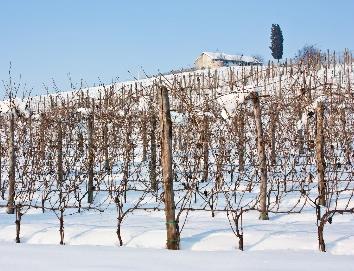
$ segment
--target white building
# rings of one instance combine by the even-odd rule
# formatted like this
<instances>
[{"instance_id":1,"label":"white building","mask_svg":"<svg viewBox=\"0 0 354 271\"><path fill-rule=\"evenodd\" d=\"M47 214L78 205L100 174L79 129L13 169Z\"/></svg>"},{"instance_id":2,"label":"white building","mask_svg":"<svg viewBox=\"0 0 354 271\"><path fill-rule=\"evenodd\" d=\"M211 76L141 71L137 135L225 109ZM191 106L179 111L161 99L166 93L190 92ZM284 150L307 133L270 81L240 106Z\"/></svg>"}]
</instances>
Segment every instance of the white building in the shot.
<instances>
[{"instance_id":1,"label":"white building","mask_svg":"<svg viewBox=\"0 0 354 271\"><path fill-rule=\"evenodd\" d=\"M245 65L261 65L262 63L255 58L253 57L241 55L231 55L219 52L203 52L195 61L195 66L197 69L214 68L226 66Z\"/></svg>"}]
</instances>

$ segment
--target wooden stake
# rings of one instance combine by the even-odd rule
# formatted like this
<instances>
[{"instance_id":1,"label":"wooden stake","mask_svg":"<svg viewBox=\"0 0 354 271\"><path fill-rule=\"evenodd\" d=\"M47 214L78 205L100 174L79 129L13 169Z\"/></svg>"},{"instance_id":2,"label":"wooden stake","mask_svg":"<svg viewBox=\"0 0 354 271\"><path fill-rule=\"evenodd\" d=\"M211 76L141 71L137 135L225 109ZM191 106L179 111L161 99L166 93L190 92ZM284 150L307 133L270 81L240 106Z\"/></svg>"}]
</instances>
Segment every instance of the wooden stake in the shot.
<instances>
[{"instance_id":1,"label":"wooden stake","mask_svg":"<svg viewBox=\"0 0 354 271\"><path fill-rule=\"evenodd\" d=\"M245 163L244 159L245 149L244 143L245 145L245 135L244 128L245 124L244 117L244 111L242 108L238 117L238 123L237 121L238 127L237 132L238 130L238 150L239 168L239 172L244 172L244 167Z\"/></svg>"},{"instance_id":2,"label":"wooden stake","mask_svg":"<svg viewBox=\"0 0 354 271\"><path fill-rule=\"evenodd\" d=\"M147 157L147 150L148 144L147 133L146 129L147 130L146 116L144 112L142 116L142 128L141 132L142 132L143 149L142 160L145 161L146 161Z\"/></svg>"},{"instance_id":3,"label":"wooden stake","mask_svg":"<svg viewBox=\"0 0 354 271\"><path fill-rule=\"evenodd\" d=\"M173 186L172 158L172 123L170 113L170 107L168 95L168 91L166 87L162 86L159 90L160 114L161 145L161 150L162 170L164 189L165 216L166 218L167 240L167 249L178 250L179 248L179 237L178 222L175 218L175 208Z\"/></svg>"},{"instance_id":4,"label":"wooden stake","mask_svg":"<svg viewBox=\"0 0 354 271\"><path fill-rule=\"evenodd\" d=\"M103 125L103 137L104 153L105 169L106 171L110 171L109 157L108 144L108 127L106 119Z\"/></svg>"},{"instance_id":5,"label":"wooden stake","mask_svg":"<svg viewBox=\"0 0 354 271\"><path fill-rule=\"evenodd\" d=\"M326 189L324 177L325 173L324 147L324 134L323 130L324 114L324 105L322 102L318 102L316 110L317 114L316 135L316 157L317 171L317 175L319 194L319 205L326 206L325 189Z\"/></svg>"},{"instance_id":6,"label":"wooden stake","mask_svg":"<svg viewBox=\"0 0 354 271\"><path fill-rule=\"evenodd\" d=\"M16 226L16 243L20 243L20 237L21 221L22 214L21 211L21 207L18 205L16 205L16 218L15 222Z\"/></svg>"},{"instance_id":7,"label":"wooden stake","mask_svg":"<svg viewBox=\"0 0 354 271\"><path fill-rule=\"evenodd\" d=\"M58 121L58 125L57 132L58 130L57 139L57 185L59 188L62 184L63 180L63 148L62 144L63 138L62 129L62 125L61 120Z\"/></svg>"},{"instance_id":8,"label":"wooden stake","mask_svg":"<svg viewBox=\"0 0 354 271\"><path fill-rule=\"evenodd\" d=\"M208 121L206 116L204 116L203 123L203 132L202 136L203 152L203 182L206 182L208 178L209 166L209 136L208 138L209 130L209 126Z\"/></svg>"},{"instance_id":9,"label":"wooden stake","mask_svg":"<svg viewBox=\"0 0 354 271\"><path fill-rule=\"evenodd\" d=\"M93 171L94 163L94 152L93 143L94 123L94 115L92 110L88 118L88 203L92 203L93 201L93 192L94 186L93 182L94 176L94 169ZM94 108L94 106L91 107Z\"/></svg>"},{"instance_id":10,"label":"wooden stake","mask_svg":"<svg viewBox=\"0 0 354 271\"><path fill-rule=\"evenodd\" d=\"M259 97L258 93L253 92L249 95L252 99L254 107L254 114L256 125L257 140L258 160L260 175L260 190L259 194L260 204L260 213L259 220L269 220L267 208L267 167L266 163L265 144L263 134L262 122L261 117L261 110Z\"/></svg>"},{"instance_id":11,"label":"wooden stake","mask_svg":"<svg viewBox=\"0 0 354 271\"><path fill-rule=\"evenodd\" d=\"M15 118L14 113L11 113L10 120L9 142L9 147L8 151L9 159L9 190L8 194L7 213L10 214L14 214L15 208L14 209L15 188L15 167L16 163L15 150L15 142L14 134L15 126L14 121L15 123Z\"/></svg>"},{"instance_id":12,"label":"wooden stake","mask_svg":"<svg viewBox=\"0 0 354 271\"><path fill-rule=\"evenodd\" d=\"M150 170L150 178L151 186L154 191L158 191L158 185L156 177L156 171L157 153L156 134L155 135L156 129L156 117L152 114L150 120L150 151L151 155L149 168Z\"/></svg>"},{"instance_id":13,"label":"wooden stake","mask_svg":"<svg viewBox=\"0 0 354 271\"><path fill-rule=\"evenodd\" d=\"M276 114L275 112L271 112L271 121L270 125L271 133L271 164L274 166L276 163L276 128Z\"/></svg>"}]
</instances>

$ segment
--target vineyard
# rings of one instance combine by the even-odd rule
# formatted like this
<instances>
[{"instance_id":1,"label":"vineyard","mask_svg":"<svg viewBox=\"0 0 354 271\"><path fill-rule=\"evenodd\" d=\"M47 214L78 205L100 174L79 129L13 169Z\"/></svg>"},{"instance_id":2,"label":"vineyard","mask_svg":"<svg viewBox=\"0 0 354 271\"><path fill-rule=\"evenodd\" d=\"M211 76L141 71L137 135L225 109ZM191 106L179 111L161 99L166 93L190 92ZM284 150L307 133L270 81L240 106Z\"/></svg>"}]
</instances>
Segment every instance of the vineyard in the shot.
<instances>
[{"instance_id":1,"label":"vineyard","mask_svg":"<svg viewBox=\"0 0 354 271\"><path fill-rule=\"evenodd\" d=\"M260 222L269 220L267 227L272 227L272 217L277 215L306 217L310 213L316 226L319 251L326 251L326 227L330 224L336 225L336 217L354 215L354 86L353 59L349 51L340 57L333 53L299 62L291 60L281 64L270 63L265 66L244 66L192 71L166 75L160 75L145 79L54 94L20 99L16 97L16 85L10 80L6 86L7 98L0 103L0 202L4 217L15 213L16 220L12 238L19 244L27 215L53 213L57 219L57 243L65 244L66 231L71 229L66 224L67 219L84 214L98 216L103 213L114 214L116 226L115 230L117 245L125 246L124 223L128 217L142 216L154 213L165 213L164 224L167 233L166 248L183 249L183 232L193 214L203 213L211 226L218 215L224 215L234 238L235 247L241 250L247 249L248 214L256 214Z\"/></svg>"}]
</instances>

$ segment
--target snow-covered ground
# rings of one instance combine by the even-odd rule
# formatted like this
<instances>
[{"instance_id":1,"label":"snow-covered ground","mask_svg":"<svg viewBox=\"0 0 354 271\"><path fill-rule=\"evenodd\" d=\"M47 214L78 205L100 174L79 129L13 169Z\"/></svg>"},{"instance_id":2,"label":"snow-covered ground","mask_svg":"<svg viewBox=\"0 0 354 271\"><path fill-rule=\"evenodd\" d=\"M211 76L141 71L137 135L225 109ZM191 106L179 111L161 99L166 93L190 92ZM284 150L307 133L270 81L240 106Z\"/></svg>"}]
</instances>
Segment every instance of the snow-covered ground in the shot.
<instances>
[{"instance_id":1,"label":"snow-covered ground","mask_svg":"<svg viewBox=\"0 0 354 271\"><path fill-rule=\"evenodd\" d=\"M119 248L116 235L116 215L112 209L102 213L85 212L78 214L65 216L65 246L59 246L59 222L56 216L50 212L43 214L39 211L33 210L23 216L21 227L21 244L15 244L15 216L6 214L2 210L0 217L0 260L2 268L14 270L46 270L50 266L51 270L186 270L191 268L195 270L332 270L354 270L354 238L353 225L354 219L352 215L335 216L332 223L325 226L325 237L328 253L318 253L317 229L314 212L308 211L301 214L282 215L280 214L271 216L269 221L258 221L258 212L252 212L244 216L245 252L237 250L237 239L233 234L224 213L217 213L213 219L209 212L191 212L181 237L181 251L168 251L164 249L166 236L163 213L137 211L126 219L122 227L124 246Z\"/></svg>"},{"instance_id":2,"label":"snow-covered ground","mask_svg":"<svg viewBox=\"0 0 354 271\"><path fill-rule=\"evenodd\" d=\"M252 270L267 270L271 271L282 270L306 271L327 270L353 270L354 260L353 256L337 256L315 252L273 251L254 251L246 252L230 251L226 252L174 251L161 250L103 247L99 246L95 247L86 246L80 247L75 247L71 246L65 247L46 245L40 246L28 245L4 244L0 243L0 254L1 270L19 270L36 271L49 270L53 271L104 270L124 270L128 271L133 270L151 270L158 271L191 270L196 271L241 270L245 271Z\"/></svg>"},{"instance_id":3,"label":"snow-covered ground","mask_svg":"<svg viewBox=\"0 0 354 271\"><path fill-rule=\"evenodd\" d=\"M245 251L280 250L311 251L315 252L318 250L317 231L315 213L310 211L299 214L283 214L271 215L269 221L258 221L258 212L251 212L243 216ZM181 249L197 251L236 251L238 246L238 239L233 235L225 214L217 213L213 219L209 212L196 212L191 212L181 236ZM109 211L102 213L95 213L91 212L64 216L65 236L65 242L66 246L85 245L118 246L116 231L116 214ZM124 246L135 248L147 248L164 249L166 237L163 212L146 212L137 210L125 220L122 226L122 234ZM59 221L55 215L50 212L43 214L38 210L30 210L30 213L23 216L21 226L21 243L32 244L59 244ZM339 255L354 255L354 233L353 229L354 217L350 215L339 215L334 217L332 224L326 224L325 231L325 239L328 252ZM0 243L14 243L15 237L15 217L2 212L0 216Z\"/></svg>"}]
</instances>

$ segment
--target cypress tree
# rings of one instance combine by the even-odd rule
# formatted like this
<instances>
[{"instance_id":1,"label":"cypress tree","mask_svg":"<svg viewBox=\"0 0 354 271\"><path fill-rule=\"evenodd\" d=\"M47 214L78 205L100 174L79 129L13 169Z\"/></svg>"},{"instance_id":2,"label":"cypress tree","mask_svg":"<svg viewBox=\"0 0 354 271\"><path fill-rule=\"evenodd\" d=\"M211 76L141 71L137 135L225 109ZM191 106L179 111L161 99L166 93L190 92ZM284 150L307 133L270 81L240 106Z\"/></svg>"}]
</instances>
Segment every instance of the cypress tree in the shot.
<instances>
[{"instance_id":1,"label":"cypress tree","mask_svg":"<svg viewBox=\"0 0 354 271\"><path fill-rule=\"evenodd\" d=\"M272 24L271 33L271 45L269 48L271 49L273 58L278 60L278 61L282 58L283 54L283 37L281 29L279 25L277 24Z\"/></svg>"}]
</instances>

